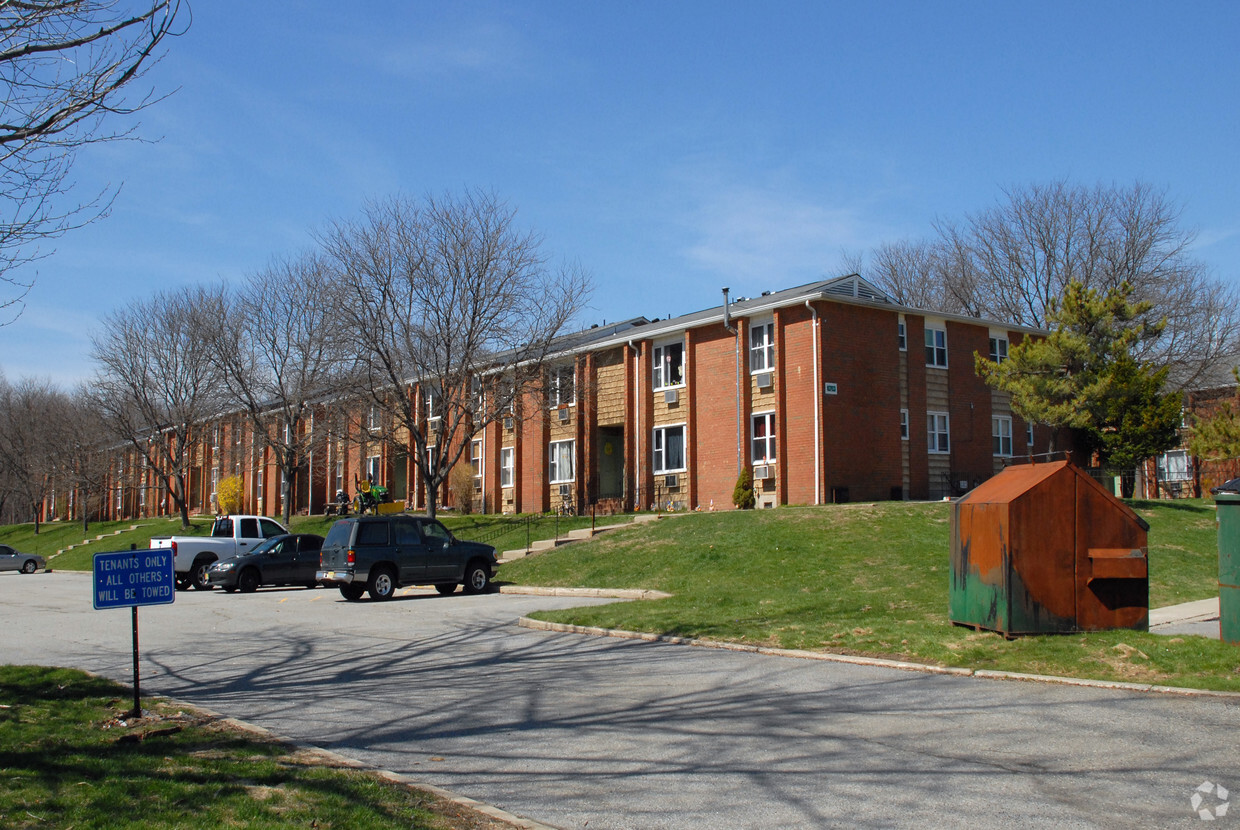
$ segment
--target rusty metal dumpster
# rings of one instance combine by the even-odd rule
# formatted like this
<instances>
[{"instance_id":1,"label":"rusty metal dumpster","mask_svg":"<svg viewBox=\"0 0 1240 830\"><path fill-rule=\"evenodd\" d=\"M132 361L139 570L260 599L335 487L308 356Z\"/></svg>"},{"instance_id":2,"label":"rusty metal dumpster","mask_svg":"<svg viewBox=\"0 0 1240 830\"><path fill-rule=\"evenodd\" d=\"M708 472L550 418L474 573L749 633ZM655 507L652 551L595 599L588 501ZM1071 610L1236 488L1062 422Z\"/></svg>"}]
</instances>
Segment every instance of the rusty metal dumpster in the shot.
<instances>
[{"instance_id":1,"label":"rusty metal dumpster","mask_svg":"<svg viewBox=\"0 0 1240 830\"><path fill-rule=\"evenodd\" d=\"M1079 468L1067 461L1009 467L953 503L950 605L951 622L1013 635L1086 631L1118 628L1148 630L1148 523Z\"/></svg>"}]
</instances>

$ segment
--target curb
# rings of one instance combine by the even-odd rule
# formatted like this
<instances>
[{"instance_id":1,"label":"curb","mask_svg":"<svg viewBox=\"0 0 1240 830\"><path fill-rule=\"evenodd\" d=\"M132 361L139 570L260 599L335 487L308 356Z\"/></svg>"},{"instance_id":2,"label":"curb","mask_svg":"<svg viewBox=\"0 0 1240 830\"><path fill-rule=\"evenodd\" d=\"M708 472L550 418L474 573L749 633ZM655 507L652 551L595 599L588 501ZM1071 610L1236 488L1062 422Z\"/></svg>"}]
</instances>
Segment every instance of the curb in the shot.
<instances>
[{"instance_id":1,"label":"curb","mask_svg":"<svg viewBox=\"0 0 1240 830\"><path fill-rule=\"evenodd\" d=\"M648 600L670 598L672 594L654 590L629 589L562 588L533 586L499 585L497 593L521 595L596 598L610 598L634 600Z\"/></svg>"},{"instance_id":2,"label":"curb","mask_svg":"<svg viewBox=\"0 0 1240 830\"><path fill-rule=\"evenodd\" d=\"M521 617L518 621L518 626L534 630L570 633L710 648L780 657L815 660L919 672L923 673L998 680L1030 682L1127 691L1240 700L1240 692L1218 691L1137 683L1019 673L982 669L937 666L912 662L835 653L774 648L712 640L555 623Z\"/></svg>"}]
</instances>

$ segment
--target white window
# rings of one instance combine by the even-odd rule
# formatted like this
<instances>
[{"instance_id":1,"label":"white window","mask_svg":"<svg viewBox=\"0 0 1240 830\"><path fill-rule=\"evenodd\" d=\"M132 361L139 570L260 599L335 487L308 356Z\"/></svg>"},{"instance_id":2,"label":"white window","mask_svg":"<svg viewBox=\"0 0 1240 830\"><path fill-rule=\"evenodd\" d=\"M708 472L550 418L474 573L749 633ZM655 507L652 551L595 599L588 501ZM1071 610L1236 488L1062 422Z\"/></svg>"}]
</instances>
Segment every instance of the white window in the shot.
<instances>
[{"instance_id":1,"label":"white window","mask_svg":"<svg viewBox=\"0 0 1240 830\"><path fill-rule=\"evenodd\" d=\"M1000 363L1008 359L1008 352L1009 342L1006 337L998 336L993 336L989 338L989 359L994 362Z\"/></svg>"},{"instance_id":2,"label":"white window","mask_svg":"<svg viewBox=\"0 0 1240 830\"><path fill-rule=\"evenodd\" d=\"M653 357L653 379L652 386L653 390L684 386L684 346L682 341L655 346Z\"/></svg>"},{"instance_id":3,"label":"white window","mask_svg":"<svg viewBox=\"0 0 1240 830\"><path fill-rule=\"evenodd\" d=\"M1026 425L1026 438L1027 446L1032 450L1034 443L1034 426L1031 422Z\"/></svg>"},{"instance_id":4,"label":"white window","mask_svg":"<svg viewBox=\"0 0 1240 830\"><path fill-rule=\"evenodd\" d=\"M484 412L486 407L486 391L482 383L481 377L473 376L470 381L471 385L471 392L474 408L474 414L478 415Z\"/></svg>"},{"instance_id":5,"label":"white window","mask_svg":"<svg viewBox=\"0 0 1240 830\"><path fill-rule=\"evenodd\" d=\"M475 491L480 491L482 487L482 440L473 440L471 444L470 457L470 462L473 473L474 485Z\"/></svg>"},{"instance_id":6,"label":"white window","mask_svg":"<svg viewBox=\"0 0 1240 830\"><path fill-rule=\"evenodd\" d=\"M903 320L898 322L897 329L898 347L900 351L907 351L906 324Z\"/></svg>"},{"instance_id":7,"label":"white window","mask_svg":"<svg viewBox=\"0 0 1240 830\"><path fill-rule=\"evenodd\" d=\"M565 441L551 442L549 449L549 458L550 480L551 484L573 482L575 478L575 466L574 461L575 443L574 439Z\"/></svg>"},{"instance_id":8,"label":"white window","mask_svg":"<svg viewBox=\"0 0 1240 830\"><path fill-rule=\"evenodd\" d=\"M767 464L775 462L776 458L775 412L754 413L751 423L751 459L754 464Z\"/></svg>"},{"instance_id":9,"label":"white window","mask_svg":"<svg viewBox=\"0 0 1240 830\"><path fill-rule=\"evenodd\" d=\"M343 491L345 487L344 480L344 460L337 460L335 470L335 490L338 492Z\"/></svg>"},{"instance_id":10,"label":"white window","mask_svg":"<svg viewBox=\"0 0 1240 830\"><path fill-rule=\"evenodd\" d=\"M1162 481L1171 483L1176 482L1186 482L1192 480L1192 467L1187 451L1183 450L1176 450L1167 452L1158 457L1158 476Z\"/></svg>"},{"instance_id":11,"label":"white window","mask_svg":"<svg viewBox=\"0 0 1240 830\"><path fill-rule=\"evenodd\" d=\"M946 330L939 328L932 328L928 326L925 330L925 344L926 366L947 368Z\"/></svg>"},{"instance_id":12,"label":"white window","mask_svg":"<svg viewBox=\"0 0 1240 830\"><path fill-rule=\"evenodd\" d=\"M512 487L514 480L514 448L510 447L501 448L500 461L500 487Z\"/></svg>"},{"instance_id":13,"label":"white window","mask_svg":"<svg viewBox=\"0 0 1240 830\"><path fill-rule=\"evenodd\" d=\"M366 461L366 471L367 477L372 484L381 484L381 455L374 455L368 457Z\"/></svg>"},{"instance_id":14,"label":"white window","mask_svg":"<svg viewBox=\"0 0 1240 830\"><path fill-rule=\"evenodd\" d=\"M552 408L575 403L575 380L574 367L570 365L553 368L549 374L548 392L549 404Z\"/></svg>"},{"instance_id":15,"label":"white window","mask_svg":"<svg viewBox=\"0 0 1240 830\"><path fill-rule=\"evenodd\" d=\"M750 329L750 368L752 373L771 371L774 369L774 325L772 321L763 324L755 325Z\"/></svg>"},{"instance_id":16,"label":"white window","mask_svg":"<svg viewBox=\"0 0 1240 830\"><path fill-rule=\"evenodd\" d=\"M376 431L380 429L381 423L381 416L379 408L377 405L371 405L368 412L367 425L368 429L372 431Z\"/></svg>"},{"instance_id":17,"label":"white window","mask_svg":"<svg viewBox=\"0 0 1240 830\"><path fill-rule=\"evenodd\" d=\"M441 416L442 403L441 396L436 388L429 385L423 387L423 392L427 422L432 422L440 420Z\"/></svg>"},{"instance_id":18,"label":"white window","mask_svg":"<svg viewBox=\"0 0 1240 830\"><path fill-rule=\"evenodd\" d=\"M210 494L213 501L216 497L218 492L218 487L220 476L220 472L218 468L213 468L211 471L211 490Z\"/></svg>"},{"instance_id":19,"label":"white window","mask_svg":"<svg viewBox=\"0 0 1240 830\"><path fill-rule=\"evenodd\" d=\"M906 409L900 409L900 431L902 440L909 440L909 411Z\"/></svg>"},{"instance_id":20,"label":"white window","mask_svg":"<svg viewBox=\"0 0 1240 830\"><path fill-rule=\"evenodd\" d=\"M949 418L947 413L939 412L927 412L927 421L928 452L933 453L950 453Z\"/></svg>"},{"instance_id":21,"label":"white window","mask_svg":"<svg viewBox=\"0 0 1240 830\"><path fill-rule=\"evenodd\" d=\"M685 471L685 426L683 425L660 427L653 430L653 472L657 474Z\"/></svg>"},{"instance_id":22,"label":"white window","mask_svg":"<svg viewBox=\"0 0 1240 830\"><path fill-rule=\"evenodd\" d=\"M1011 456L1013 452L1012 439L1012 421L1011 417L996 416L992 418L992 451L994 456Z\"/></svg>"}]
</instances>

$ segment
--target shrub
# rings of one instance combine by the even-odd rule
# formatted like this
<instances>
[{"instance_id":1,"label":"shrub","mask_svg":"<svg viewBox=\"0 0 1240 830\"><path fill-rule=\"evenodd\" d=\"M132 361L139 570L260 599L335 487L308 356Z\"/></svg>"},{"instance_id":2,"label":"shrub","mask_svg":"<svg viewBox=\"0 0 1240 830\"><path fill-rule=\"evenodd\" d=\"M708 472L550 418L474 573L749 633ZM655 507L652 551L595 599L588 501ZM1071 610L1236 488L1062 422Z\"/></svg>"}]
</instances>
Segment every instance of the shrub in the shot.
<instances>
[{"instance_id":1,"label":"shrub","mask_svg":"<svg viewBox=\"0 0 1240 830\"><path fill-rule=\"evenodd\" d=\"M740 509L754 509L756 501L752 483L750 468L744 467L739 476L732 497L733 504Z\"/></svg>"},{"instance_id":2,"label":"shrub","mask_svg":"<svg viewBox=\"0 0 1240 830\"><path fill-rule=\"evenodd\" d=\"M220 511L225 514L237 513L241 511L244 489L242 477L233 475L222 479L217 486L216 497Z\"/></svg>"},{"instance_id":3,"label":"shrub","mask_svg":"<svg viewBox=\"0 0 1240 830\"><path fill-rule=\"evenodd\" d=\"M460 463L453 468L449 475L449 487L454 497L457 510L464 515L472 514L474 506L475 484L474 471L472 465L465 463Z\"/></svg>"}]
</instances>

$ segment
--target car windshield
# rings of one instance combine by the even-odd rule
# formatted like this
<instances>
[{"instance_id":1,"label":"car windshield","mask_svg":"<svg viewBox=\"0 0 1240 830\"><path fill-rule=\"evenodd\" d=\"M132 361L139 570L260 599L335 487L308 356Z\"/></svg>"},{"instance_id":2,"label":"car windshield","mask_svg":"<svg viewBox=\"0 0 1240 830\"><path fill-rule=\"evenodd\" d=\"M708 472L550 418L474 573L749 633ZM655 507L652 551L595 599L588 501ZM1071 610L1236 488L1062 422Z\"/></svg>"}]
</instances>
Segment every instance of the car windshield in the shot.
<instances>
[{"instance_id":1,"label":"car windshield","mask_svg":"<svg viewBox=\"0 0 1240 830\"><path fill-rule=\"evenodd\" d=\"M265 553L270 551L282 540L279 538L266 539L261 543L250 549L249 553L252 554Z\"/></svg>"}]
</instances>

